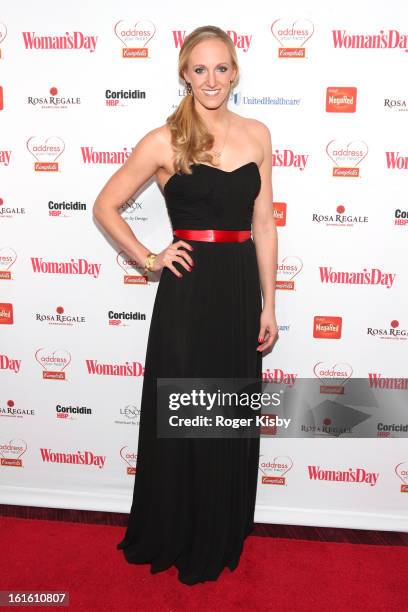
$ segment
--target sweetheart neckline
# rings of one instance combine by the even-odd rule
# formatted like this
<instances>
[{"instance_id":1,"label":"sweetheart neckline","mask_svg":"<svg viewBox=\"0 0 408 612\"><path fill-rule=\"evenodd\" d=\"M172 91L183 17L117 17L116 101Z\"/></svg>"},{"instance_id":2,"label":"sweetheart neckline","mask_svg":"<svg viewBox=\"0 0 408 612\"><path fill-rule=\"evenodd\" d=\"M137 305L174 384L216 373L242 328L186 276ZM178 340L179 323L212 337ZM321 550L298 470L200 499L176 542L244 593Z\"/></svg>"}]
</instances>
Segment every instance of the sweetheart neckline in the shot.
<instances>
[{"instance_id":1,"label":"sweetheart neckline","mask_svg":"<svg viewBox=\"0 0 408 612\"><path fill-rule=\"evenodd\" d=\"M226 174L232 174L241 169L250 165L255 164L259 173L259 168L257 163L254 161L250 161L230 171L219 168L218 167L203 163L195 163L190 165L195 166L202 166L217 170ZM162 189L163 193L169 183L174 177L179 175L179 173L175 172L177 173L172 174L169 178L164 185Z\"/></svg>"}]
</instances>

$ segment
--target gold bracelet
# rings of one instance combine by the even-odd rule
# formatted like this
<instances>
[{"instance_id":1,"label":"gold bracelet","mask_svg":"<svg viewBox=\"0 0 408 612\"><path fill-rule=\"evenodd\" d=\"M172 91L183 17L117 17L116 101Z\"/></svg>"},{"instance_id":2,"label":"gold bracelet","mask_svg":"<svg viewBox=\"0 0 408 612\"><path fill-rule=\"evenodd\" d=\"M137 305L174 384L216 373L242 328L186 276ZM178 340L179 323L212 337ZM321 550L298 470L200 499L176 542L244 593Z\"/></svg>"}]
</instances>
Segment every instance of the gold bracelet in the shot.
<instances>
[{"instance_id":1,"label":"gold bracelet","mask_svg":"<svg viewBox=\"0 0 408 612\"><path fill-rule=\"evenodd\" d=\"M151 252L150 251L146 257L144 265L144 272L146 275L146 272L151 271L155 260L157 256L157 254Z\"/></svg>"}]
</instances>

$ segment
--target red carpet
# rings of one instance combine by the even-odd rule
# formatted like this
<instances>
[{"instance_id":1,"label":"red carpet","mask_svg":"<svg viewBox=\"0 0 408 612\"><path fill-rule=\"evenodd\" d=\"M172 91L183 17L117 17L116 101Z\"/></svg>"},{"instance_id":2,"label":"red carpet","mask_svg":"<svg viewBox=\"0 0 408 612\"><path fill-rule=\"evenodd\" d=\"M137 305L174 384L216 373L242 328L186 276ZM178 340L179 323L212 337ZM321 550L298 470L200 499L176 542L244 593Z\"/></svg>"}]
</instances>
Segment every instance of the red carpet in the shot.
<instances>
[{"instance_id":1,"label":"red carpet","mask_svg":"<svg viewBox=\"0 0 408 612\"><path fill-rule=\"evenodd\" d=\"M299 540L253 536L247 538L239 566L233 573L226 568L217 582L200 584L189 587L178 582L176 568L151 576L148 566L129 566L121 553L114 548L123 535L123 527L4 517L0 517L0 590L66 590L70 596L69 611L161 612L233 610L266 611L348 611L407 610L404 577L408 570L408 548L401 546L385 546Z\"/></svg>"}]
</instances>

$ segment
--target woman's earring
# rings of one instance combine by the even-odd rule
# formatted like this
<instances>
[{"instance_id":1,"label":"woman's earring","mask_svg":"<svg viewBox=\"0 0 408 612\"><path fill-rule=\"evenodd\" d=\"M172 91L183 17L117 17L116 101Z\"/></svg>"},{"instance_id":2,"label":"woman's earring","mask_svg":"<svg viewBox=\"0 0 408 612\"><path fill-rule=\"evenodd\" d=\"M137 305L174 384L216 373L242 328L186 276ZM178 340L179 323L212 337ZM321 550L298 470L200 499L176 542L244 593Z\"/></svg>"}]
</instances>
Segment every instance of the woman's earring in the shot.
<instances>
[{"instance_id":1,"label":"woman's earring","mask_svg":"<svg viewBox=\"0 0 408 612\"><path fill-rule=\"evenodd\" d=\"M192 95L193 91L192 93L192 88L191 83L186 82L186 90L188 95Z\"/></svg>"}]
</instances>

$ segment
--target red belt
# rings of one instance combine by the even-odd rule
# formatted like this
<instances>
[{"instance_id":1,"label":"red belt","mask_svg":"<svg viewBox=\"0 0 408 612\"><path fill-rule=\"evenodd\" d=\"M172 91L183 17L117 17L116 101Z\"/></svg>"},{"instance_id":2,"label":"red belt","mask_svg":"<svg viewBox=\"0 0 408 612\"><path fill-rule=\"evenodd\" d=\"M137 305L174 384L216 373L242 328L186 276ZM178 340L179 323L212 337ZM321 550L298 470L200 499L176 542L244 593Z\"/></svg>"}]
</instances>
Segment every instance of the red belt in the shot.
<instances>
[{"instance_id":1,"label":"red belt","mask_svg":"<svg viewBox=\"0 0 408 612\"><path fill-rule=\"evenodd\" d=\"M177 229L172 232L176 237L200 241L221 242L242 242L250 238L251 238L251 230L217 230L211 229L199 230Z\"/></svg>"}]
</instances>

